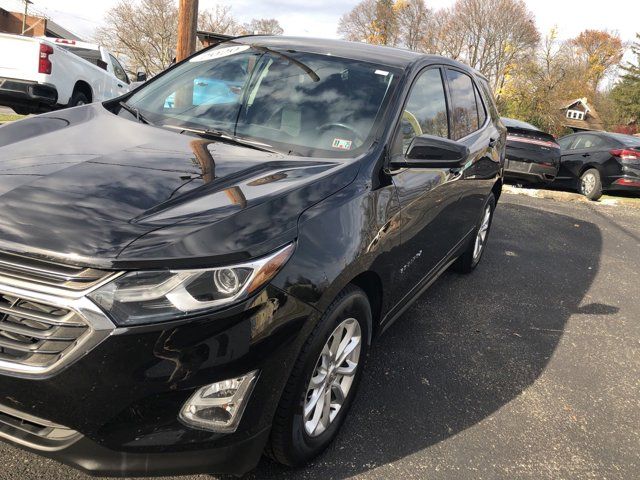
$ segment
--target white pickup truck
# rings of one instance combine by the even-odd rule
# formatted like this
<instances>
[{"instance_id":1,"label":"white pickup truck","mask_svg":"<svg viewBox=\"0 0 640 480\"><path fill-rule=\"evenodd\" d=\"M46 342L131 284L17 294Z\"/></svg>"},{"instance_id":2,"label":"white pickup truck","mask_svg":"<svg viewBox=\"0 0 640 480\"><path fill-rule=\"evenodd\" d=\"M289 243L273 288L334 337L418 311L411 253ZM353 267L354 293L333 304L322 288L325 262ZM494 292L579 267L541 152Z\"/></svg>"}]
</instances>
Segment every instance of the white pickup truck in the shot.
<instances>
[{"instance_id":1,"label":"white pickup truck","mask_svg":"<svg viewBox=\"0 0 640 480\"><path fill-rule=\"evenodd\" d=\"M30 37L0 33L0 104L12 108L19 114L35 113L109 99L122 95L130 90L130 81L124 69L118 60L104 48L98 45L72 40L43 37Z\"/></svg>"}]
</instances>

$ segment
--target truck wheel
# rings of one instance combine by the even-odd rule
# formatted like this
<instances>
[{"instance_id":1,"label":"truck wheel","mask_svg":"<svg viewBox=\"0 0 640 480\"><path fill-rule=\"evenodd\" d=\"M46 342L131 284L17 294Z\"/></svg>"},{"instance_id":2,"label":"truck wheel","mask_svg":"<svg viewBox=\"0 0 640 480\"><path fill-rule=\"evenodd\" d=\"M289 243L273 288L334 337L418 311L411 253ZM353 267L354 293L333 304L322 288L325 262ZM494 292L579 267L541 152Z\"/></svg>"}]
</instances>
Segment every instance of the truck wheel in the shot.
<instances>
[{"instance_id":1,"label":"truck wheel","mask_svg":"<svg viewBox=\"0 0 640 480\"><path fill-rule=\"evenodd\" d=\"M458 259L452 264L452 269L459 273L469 273L473 271L479 263L486 246L496 204L495 196L491 192L483 210L482 216L466 249Z\"/></svg>"},{"instance_id":2,"label":"truck wheel","mask_svg":"<svg viewBox=\"0 0 640 480\"><path fill-rule=\"evenodd\" d=\"M326 311L303 347L284 390L275 415L269 443L265 453L278 462L290 466L302 466L324 450L335 437L354 398L363 369L368 347L369 332L372 320L371 308L366 293L354 286L348 286L338 296Z\"/></svg>"},{"instance_id":3,"label":"truck wheel","mask_svg":"<svg viewBox=\"0 0 640 480\"><path fill-rule=\"evenodd\" d=\"M602 195L602 185L599 171L593 168L585 171L580 178L579 188L580 192L589 199L594 201L599 199Z\"/></svg>"},{"instance_id":4,"label":"truck wheel","mask_svg":"<svg viewBox=\"0 0 640 480\"><path fill-rule=\"evenodd\" d=\"M77 91L73 93L73 94L70 101L69 102L68 107L73 107L83 105L90 103L87 97L83 92Z\"/></svg>"}]
</instances>

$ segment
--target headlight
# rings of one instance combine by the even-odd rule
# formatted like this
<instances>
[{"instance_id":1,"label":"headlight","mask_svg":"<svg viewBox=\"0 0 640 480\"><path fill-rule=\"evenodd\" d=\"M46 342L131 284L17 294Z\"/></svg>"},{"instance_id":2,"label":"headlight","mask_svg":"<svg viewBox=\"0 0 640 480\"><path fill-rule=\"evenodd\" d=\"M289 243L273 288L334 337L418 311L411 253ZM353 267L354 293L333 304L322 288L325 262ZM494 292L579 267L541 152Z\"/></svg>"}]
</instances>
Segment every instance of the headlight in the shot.
<instances>
[{"instance_id":1,"label":"headlight","mask_svg":"<svg viewBox=\"0 0 640 480\"><path fill-rule=\"evenodd\" d=\"M137 325L178 318L195 312L209 310L224 306L243 299L263 286L272 279L293 253L294 245L290 244L268 256L251 262L230 266L207 269L146 271L132 272L121 276L91 293L89 297L109 314L121 326Z\"/></svg>"}]
</instances>

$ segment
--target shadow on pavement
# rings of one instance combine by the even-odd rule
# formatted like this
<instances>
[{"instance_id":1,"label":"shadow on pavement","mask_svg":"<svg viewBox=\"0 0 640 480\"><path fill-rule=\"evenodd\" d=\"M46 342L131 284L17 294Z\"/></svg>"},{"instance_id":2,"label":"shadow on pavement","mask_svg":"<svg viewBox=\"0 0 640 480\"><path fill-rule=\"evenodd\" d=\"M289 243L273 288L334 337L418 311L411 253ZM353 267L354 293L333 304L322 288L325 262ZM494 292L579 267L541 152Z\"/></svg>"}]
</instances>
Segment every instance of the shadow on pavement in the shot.
<instances>
[{"instance_id":1,"label":"shadow on pavement","mask_svg":"<svg viewBox=\"0 0 640 480\"><path fill-rule=\"evenodd\" d=\"M575 313L616 313L616 307L599 304L580 306L598 270L602 239L598 227L569 217L513 204L500 204L485 257L474 274L465 276L447 273L429 290L374 344L357 399L338 438L320 458L305 469L289 470L265 459L247 478L273 479L294 478L345 478L405 457L444 440L478 423L509 402L534 383L546 367L557 346L568 318Z\"/></svg>"}]
</instances>

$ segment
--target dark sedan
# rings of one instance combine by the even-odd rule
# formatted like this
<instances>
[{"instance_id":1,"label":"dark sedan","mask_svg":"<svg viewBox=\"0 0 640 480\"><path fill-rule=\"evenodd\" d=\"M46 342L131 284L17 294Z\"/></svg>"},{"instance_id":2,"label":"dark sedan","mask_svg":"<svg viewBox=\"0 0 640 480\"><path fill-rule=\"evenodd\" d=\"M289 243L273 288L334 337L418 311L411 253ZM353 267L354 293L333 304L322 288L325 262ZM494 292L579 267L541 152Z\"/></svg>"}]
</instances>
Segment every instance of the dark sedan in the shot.
<instances>
[{"instance_id":1,"label":"dark sedan","mask_svg":"<svg viewBox=\"0 0 640 480\"><path fill-rule=\"evenodd\" d=\"M562 152L560 169L556 183L578 189L584 195L593 201L600 198L604 191L631 191L640 192L640 138L628 135L604 132L580 132L562 137L559 141Z\"/></svg>"},{"instance_id":2,"label":"dark sedan","mask_svg":"<svg viewBox=\"0 0 640 480\"><path fill-rule=\"evenodd\" d=\"M505 179L520 183L531 183L535 184L552 182L557 175L560 162L560 148L552 135L541 131L537 127L522 121L503 117L501 120L508 130L505 167L504 171Z\"/></svg>"}]
</instances>

